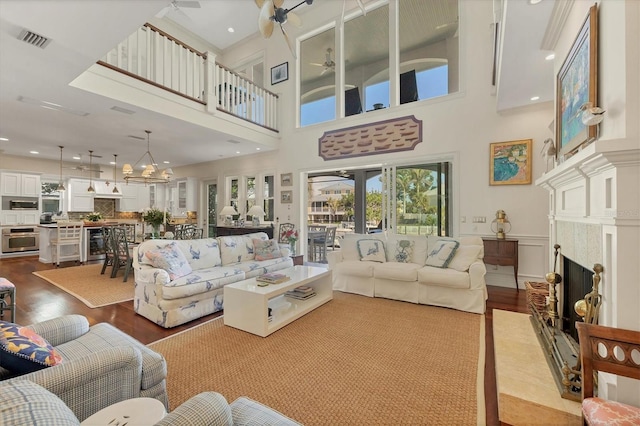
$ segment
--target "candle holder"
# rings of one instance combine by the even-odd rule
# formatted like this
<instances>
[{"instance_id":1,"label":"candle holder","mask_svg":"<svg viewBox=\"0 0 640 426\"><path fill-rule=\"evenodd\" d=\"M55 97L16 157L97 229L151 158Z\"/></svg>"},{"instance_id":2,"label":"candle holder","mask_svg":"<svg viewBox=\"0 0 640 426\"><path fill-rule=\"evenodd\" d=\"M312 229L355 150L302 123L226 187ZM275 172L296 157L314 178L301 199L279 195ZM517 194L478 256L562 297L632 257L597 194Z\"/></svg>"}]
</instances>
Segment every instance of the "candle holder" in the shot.
<instances>
[{"instance_id":1,"label":"candle holder","mask_svg":"<svg viewBox=\"0 0 640 426\"><path fill-rule=\"evenodd\" d=\"M491 222L491 229L496 235L496 239L506 239L506 233L511 230L511 225L504 210L497 210L495 219Z\"/></svg>"}]
</instances>

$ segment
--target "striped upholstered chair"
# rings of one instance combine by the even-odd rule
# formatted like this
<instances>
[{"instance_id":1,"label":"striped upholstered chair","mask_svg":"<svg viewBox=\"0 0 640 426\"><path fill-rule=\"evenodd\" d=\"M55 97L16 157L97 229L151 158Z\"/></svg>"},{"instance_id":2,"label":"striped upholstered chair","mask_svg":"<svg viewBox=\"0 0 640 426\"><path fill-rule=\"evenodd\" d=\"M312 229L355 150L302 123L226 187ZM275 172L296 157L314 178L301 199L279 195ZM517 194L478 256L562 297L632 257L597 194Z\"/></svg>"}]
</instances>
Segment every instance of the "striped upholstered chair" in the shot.
<instances>
[{"instance_id":1,"label":"striped upholstered chair","mask_svg":"<svg viewBox=\"0 0 640 426\"><path fill-rule=\"evenodd\" d=\"M44 339L61 355L63 362L57 365L15 377L13 373L0 367L0 383L26 379L42 386L60 398L81 421L103 408L126 399L140 397L149 397L158 399L167 408L169 407L166 389L166 362L162 356L135 339L107 323L101 323L90 327L86 318L80 315L68 315L27 326Z\"/></svg>"},{"instance_id":2,"label":"striped upholstered chair","mask_svg":"<svg viewBox=\"0 0 640 426\"><path fill-rule=\"evenodd\" d=\"M280 413L255 401L242 397L229 404L221 394L214 392L203 392L186 401L158 422L155 426L231 426L235 424L248 425L277 425L286 426L299 424ZM49 425L53 426L66 425L80 425L80 420L73 411L68 408L62 400L53 393L31 381L22 379L0 382L0 425L27 425L36 426ZM123 424L113 420L111 424Z\"/></svg>"}]
</instances>

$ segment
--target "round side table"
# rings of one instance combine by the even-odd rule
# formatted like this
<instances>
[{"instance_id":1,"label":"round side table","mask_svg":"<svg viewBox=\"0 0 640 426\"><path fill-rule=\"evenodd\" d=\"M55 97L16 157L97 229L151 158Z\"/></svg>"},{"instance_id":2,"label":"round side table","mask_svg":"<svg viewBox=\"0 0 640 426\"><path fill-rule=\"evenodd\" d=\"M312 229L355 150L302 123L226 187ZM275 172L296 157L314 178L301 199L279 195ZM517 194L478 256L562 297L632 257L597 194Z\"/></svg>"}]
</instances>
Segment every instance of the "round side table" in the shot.
<instances>
[{"instance_id":1,"label":"round side table","mask_svg":"<svg viewBox=\"0 0 640 426\"><path fill-rule=\"evenodd\" d=\"M152 425L156 423L166 416L166 411L164 406L159 400L152 398L132 398L109 406L101 410L84 420L80 425L124 425L124 424L140 426L147 425Z\"/></svg>"}]
</instances>

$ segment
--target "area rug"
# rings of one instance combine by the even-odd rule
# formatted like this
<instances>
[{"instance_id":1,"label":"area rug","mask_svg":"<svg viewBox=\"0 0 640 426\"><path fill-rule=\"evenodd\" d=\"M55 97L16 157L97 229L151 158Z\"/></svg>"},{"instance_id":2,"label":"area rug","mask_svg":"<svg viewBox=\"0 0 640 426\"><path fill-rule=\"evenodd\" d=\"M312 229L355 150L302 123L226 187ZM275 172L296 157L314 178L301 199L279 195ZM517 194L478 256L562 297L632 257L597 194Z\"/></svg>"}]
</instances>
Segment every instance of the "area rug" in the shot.
<instances>
[{"instance_id":1,"label":"area rug","mask_svg":"<svg viewBox=\"0 0 640 426\"><path fill-rule=\"evenodd\" d=\"M223 318L216 319L148 345L164 355L168 364L167 382L170 405L173 409L193 395L210 390L221 393L230 402L243 395L261 402L306 425L353 424L445 424L468 425L485 423L484 380L484 316L447 309L335 292L333 300L265 338L259 337L224 325Z\"/></svg>"},{"instance_id":2,"label":"area rug","mask_svg":"<svg viewBox=\"0 0 640 426\"><path fill-rule=\"evenodd\" d=\"M127 282L123 282L123 272L119 272L115 278L110 278L111 267L107 268L104 275L99 274L103 264L94 264L81 266L62 268L33 272L33 274L45 280L77 298L91 308L95 308L125 301L132 300L134 295L134 281L133 272L130 272Z\"/></svg>"}]
</instances>

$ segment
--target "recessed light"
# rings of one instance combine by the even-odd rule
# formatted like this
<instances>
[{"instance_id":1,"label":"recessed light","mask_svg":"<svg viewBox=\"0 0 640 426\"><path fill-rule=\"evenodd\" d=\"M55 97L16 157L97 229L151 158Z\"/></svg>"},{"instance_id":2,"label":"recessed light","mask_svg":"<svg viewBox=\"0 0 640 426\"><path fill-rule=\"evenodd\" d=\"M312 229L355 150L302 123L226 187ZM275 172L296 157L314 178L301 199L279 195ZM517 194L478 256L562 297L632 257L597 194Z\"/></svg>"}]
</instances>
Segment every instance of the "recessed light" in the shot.
<instances>
[{"instance_id":1,"label":"recessed light","mask_svg":"<svg viewBox=\"0 0 640 426\"><path fill-rule=\"evenodd\" d=\"M555 53L552 53L548 55L545 58L545 60L550 61L548 60L553 60L555 57Z\"/></svg>"},{"instance_id":2,"label":"recessed light","mask_svg":"<svg viewBox=\"0 0 640 426\"><path fill-rule=\"evenodd\" d=\"M543 0L529 0L529 4L534 5L535 5L541 2Z\"/></svg>"},{"instance_id":3,"label":"recessed light","mask_svg":"<svg viewBox=\"0 0 640 426\"><path fill-rule=\"evenodd\" d=\"M110 165L114 165L117 164L113 161L110 161L109 163Z\"/></svg>"},{"instance_id":4,"label":"recessed light","mask_svg":"<svg viewBox=\"0 0 640 426\"><path fill-rule=\"evenodd\" d=\"M170 162L168 161L163 161L164 164L170 164Z\"/></svg>"},{"instance_id":5,"label":"recessed light","mask_svg":"<svg viewBox=\"0 0 640 426\"><path fill-rule=\"evenodd\" d=\"M240 151L236 151L236 154L240 154Z\"/></svg>"},{"instance_id":6,"label":"recessed light","mask_svg":"<svg viewBox=\"0 0 640 426\"><path fill-rule=\"evenodd\" d=\"M235 31L233 27L230 27L226 30L230 33L234 33Z\"/></svg>"},{"instance_id":7,"label":"recessed light","mask_svg":"<svg viewBox=\"0 0 640 426\"><path fill-rule=\"evenodd\" d=\"M39 154L39 152L37 151L30 151L30 154Z\"/></svg>"},{"instance_id":8,"label":"recessed light","mask_svg":"<svg viewBox=\"0 0 640 426\"><path fill-rule=\"evenodd\" d=\"M76 156L71 157L75 160L79 160L82 158L78 156Z\"/></svg>"},{"instance_id":9,"label":"recessed light","mask_svg":"<svg viewBox=\"0 0 640 426\"><path fill-rule=\"evenodd\" d=\"M530 100L533 101L539 100L541 98L538 96L533 96L535 97L531 97Z\"/></svg>"},{"instance_id":10,"label":"recessed light","mask_svg":"<svg viewBox=\"0 0 640 426\"><path fill-rule=\"evenodd\" d=\"M0 141L9 141L9 139L8 138L0 137Z\"/></svg>"},{"instance_id":11,"label":"recessed light","mask_svg":"<svg viewBox=\"0 0 640 426\"><path fill-rule=\"evenodd\" d=\"M258 151L262 149L259 147L255 149Z\"/></svg>"}]
</instances>

